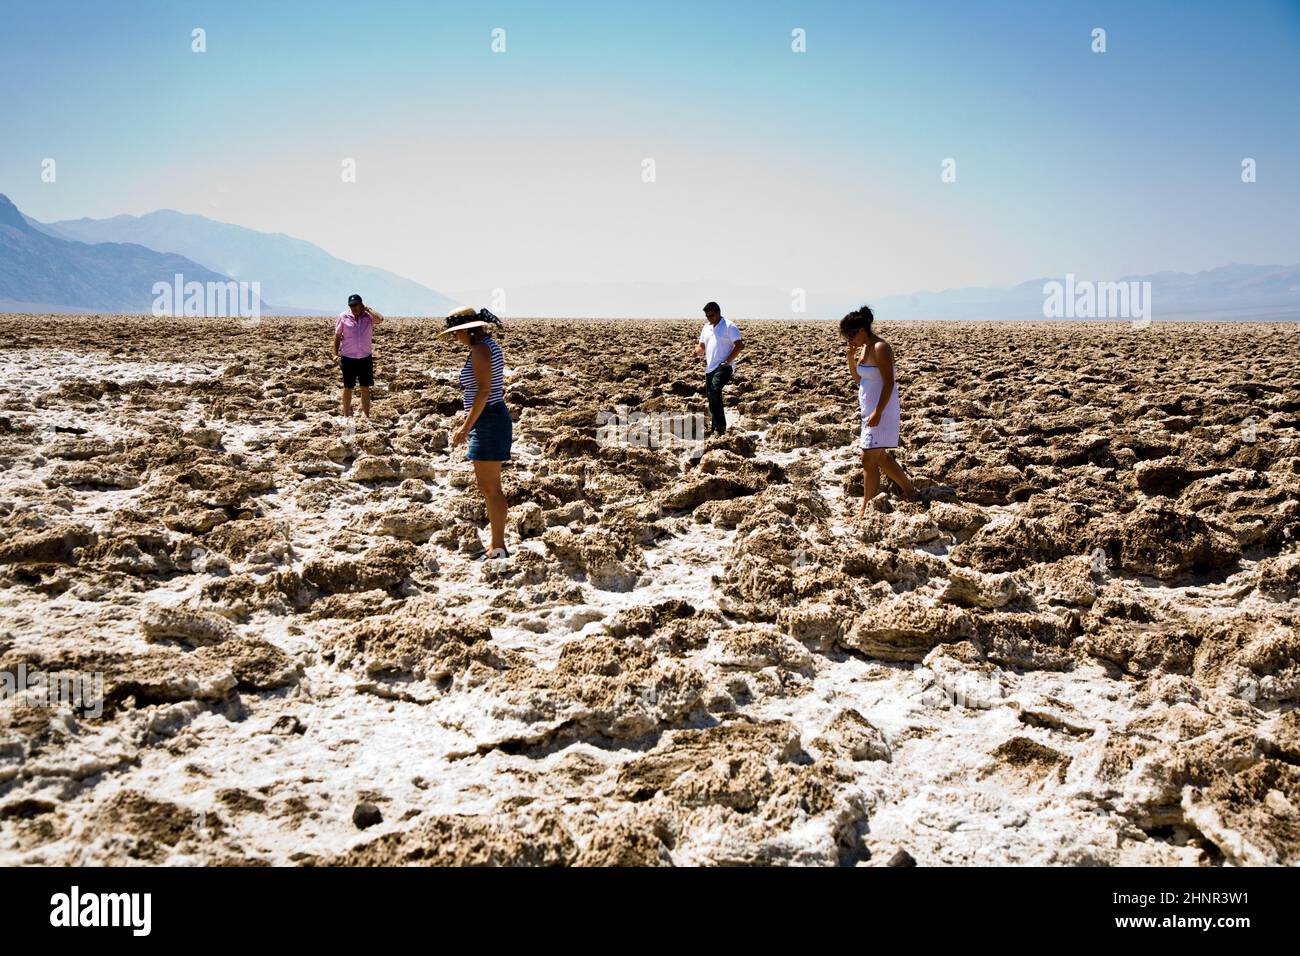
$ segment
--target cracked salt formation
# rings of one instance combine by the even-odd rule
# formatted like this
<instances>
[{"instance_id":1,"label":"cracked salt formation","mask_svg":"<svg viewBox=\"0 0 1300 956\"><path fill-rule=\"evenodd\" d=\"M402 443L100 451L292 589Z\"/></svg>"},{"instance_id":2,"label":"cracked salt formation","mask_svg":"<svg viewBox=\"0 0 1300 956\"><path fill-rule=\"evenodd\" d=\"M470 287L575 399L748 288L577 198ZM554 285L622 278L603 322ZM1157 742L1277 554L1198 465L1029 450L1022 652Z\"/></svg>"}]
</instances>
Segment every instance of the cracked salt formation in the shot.
<instances>
[{"instance_id":1,"label":"cracked salt formation","mask_svg":"<svg viewBox=\"0 0 1300 956\"><path fill-rule=\"evenodd\" d=\"M750 322L750 361L727 390L732 429L699 449L623 447L596 439L615 408L673 415L703 410L692 323L618 322L621 355L590 355L580 343L614 325L520 321L508 329L507 402L516 418L514 460L505 470L512 558L478 562L486 517L468 464L447 439L462 412L454 377L463 357L420 321L390 320L377 337L374 423L340 420L327 320L271 319L251 330L200 320L9 316L0 362L0 672L101 673L103 713L37 705L30 693L0 700L0 862L33 864L166 864L885 865L900 852L922 864L1290 864L1300 863L1300 431L1300 383L1289 326L890 325L906 395L900 457L923 491L918 504L878 497L858 522L857 416L832 325Z\"/></svg>"}]
</instances>

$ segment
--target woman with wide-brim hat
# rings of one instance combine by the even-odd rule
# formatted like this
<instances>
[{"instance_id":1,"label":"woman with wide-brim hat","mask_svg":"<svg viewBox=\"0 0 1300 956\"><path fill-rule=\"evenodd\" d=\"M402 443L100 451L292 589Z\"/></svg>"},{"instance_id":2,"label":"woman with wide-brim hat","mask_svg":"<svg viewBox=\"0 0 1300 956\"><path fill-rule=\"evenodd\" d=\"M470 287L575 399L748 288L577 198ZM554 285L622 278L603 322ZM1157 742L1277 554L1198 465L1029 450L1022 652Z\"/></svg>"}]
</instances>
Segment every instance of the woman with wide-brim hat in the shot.
<instances>
[{"instance_id":1,"label":"woman with wide-brim hat","mask_svg":"<svg viewBox=\"0 0 1300 956\"><path fill-rule=\"evenodd\" d=\"M470 351L459 377L466 419L452 435L452 445L468 442L468 459L473 463L478 488L485 501L491 532L491 543L486 553L487 558L509 557L504 540L507 506L501 483L501 464L510 459L512 439L512 421L504 400L504 356L501 347L491 335L491 329L501 327L501 320L486 309L463 308L446 316L447 328L439 333L439 337L451 335Z\"/></svg>"}]
</instances>

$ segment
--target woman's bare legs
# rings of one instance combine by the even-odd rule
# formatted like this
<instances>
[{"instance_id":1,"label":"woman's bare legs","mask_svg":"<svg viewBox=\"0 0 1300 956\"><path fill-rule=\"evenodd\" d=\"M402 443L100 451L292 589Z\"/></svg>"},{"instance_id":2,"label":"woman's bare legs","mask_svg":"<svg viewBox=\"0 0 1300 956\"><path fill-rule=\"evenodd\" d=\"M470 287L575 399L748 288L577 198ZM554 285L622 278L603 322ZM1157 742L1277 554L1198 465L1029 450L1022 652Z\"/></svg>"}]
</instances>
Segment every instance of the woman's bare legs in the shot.
<instances>
[{"instance_id":1,"label":"woman's bare legs","mask_svg":"<svg viewBox=\"0 0 1300 956\"><path fill-rule=\"evenodd\" d=\"M507 505L501 485L501 462L473 461L477 485L485 501L491 530L491 543L490 549L505 548L504 531L507 515Z\"/></svg>"},{"instance_id":2,"label":"woman's bare legs","mask_svg":"<svg viewBox=\"0 0 1300 956\"><path fill-rule=\"evenodd\" d=\"M864 475L864 494L858 517L864 516L868 502L879 492L881 459L884 452L878 448L869 450L863 449L861 458Z\"/></svg>"},{"instance_id":3,"label":"woman's bare legs","mask_svg":"<svg viewBox=\"0 0 1300 956\"><path fill-rule=\"evenodd\" d=\"M858 516L864 515L868 502L880 491L880 474L882 470L886 476L898 486L907 500L914 500L919 496L916 488L891 453L885 449L871 449L862 451L862 464L864 472L864 496Z\"/></svg>"},{"instance_id":4,"label":"woman's bare legs","mask_svg":"<svg viewBox=\"0 0 1300 956\"><path fill-rule=\"evenodd\" d=\"M915 500L918 496L918 492L915 486L890 452L885 451L878 466L902 491L906 500Z\"/></svg>"}]
</instances>

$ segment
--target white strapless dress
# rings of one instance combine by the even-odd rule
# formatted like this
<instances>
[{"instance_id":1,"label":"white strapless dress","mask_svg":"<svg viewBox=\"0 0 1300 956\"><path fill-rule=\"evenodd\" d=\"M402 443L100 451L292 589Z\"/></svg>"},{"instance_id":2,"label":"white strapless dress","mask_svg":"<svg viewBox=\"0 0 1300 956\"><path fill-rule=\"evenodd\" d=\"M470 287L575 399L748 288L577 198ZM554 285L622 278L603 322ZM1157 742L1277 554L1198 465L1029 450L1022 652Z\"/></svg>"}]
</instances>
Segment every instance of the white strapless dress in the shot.
<instances>
[{"instance_id":1,"label":"white strapless dress","mask_svg":"<svg viewBox=\"0 0 1300 956\"><path fill-rule=\"evenodd\" d=\"M900 412L897 383L894 383L891 393L877 426L871 428L867 424L867 419L873 413L879 402L883 385L883 377L877 366L860 364L856 366L861 378L859 389L860 415L862 424L860 445L863 450L878 448L894 448L898 446L900 426Z\"/></svg>"}]
</instances>

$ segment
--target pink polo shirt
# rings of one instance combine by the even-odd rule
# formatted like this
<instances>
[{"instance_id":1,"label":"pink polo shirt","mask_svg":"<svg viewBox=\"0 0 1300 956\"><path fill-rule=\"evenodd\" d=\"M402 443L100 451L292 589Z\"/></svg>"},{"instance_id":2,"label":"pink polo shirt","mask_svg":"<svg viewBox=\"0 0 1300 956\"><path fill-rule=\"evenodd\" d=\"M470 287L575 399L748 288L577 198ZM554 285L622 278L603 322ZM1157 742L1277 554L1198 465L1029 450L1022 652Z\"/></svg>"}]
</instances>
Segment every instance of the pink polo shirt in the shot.
<instances>
[{"instance_id":1,"label":"pink polo shirt","mask_svg":"<svg viewBox=\"0 0 1300 956\"><path fill-rule=\"evenodd\" d=\"M372 355L372 345L373 319L368 312L363 312L361 316L355 318L349 310L340 314L336 322L336 333L342 332L339 351L342 356L355 359L360 359Z\"/></svg>"}]
</instances>

